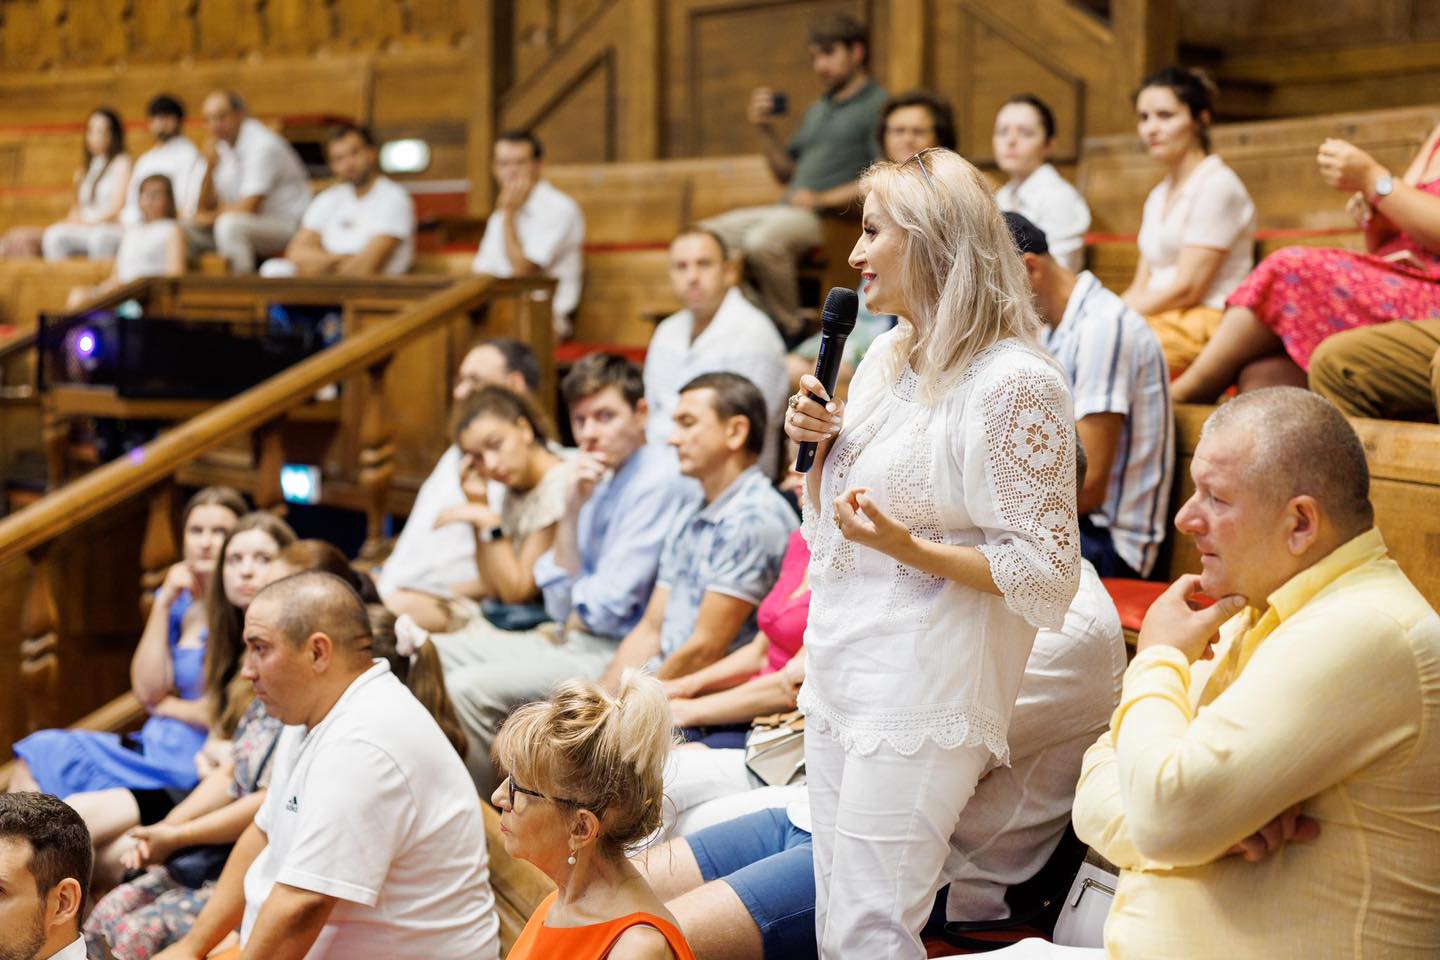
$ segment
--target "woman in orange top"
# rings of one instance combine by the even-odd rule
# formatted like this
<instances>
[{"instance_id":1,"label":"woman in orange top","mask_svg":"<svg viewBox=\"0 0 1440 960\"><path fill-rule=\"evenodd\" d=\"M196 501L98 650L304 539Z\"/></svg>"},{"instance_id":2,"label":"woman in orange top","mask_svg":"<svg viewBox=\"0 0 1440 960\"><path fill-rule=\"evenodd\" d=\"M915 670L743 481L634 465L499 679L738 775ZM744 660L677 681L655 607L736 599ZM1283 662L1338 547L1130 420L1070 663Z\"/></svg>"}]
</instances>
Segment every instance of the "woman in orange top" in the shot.
<instances>
[{"instance_id":1,"label":"woman in orange top","mask_svg":"<svg viewBox=\"0 0 1440 960\"><path fill-rule=\"evenodd\" d=\"M507 775L491 798L501 812L500 825L505 849L511 856L530 861L553 880L558 888L535 911L511 951L508 960L603 960L696 960L672 916L627 858L627 852L660 827L663 795L662 766L674 738L668 701L658 681L628 670L614 698L589 681L568 681L558 686L550 700L526 705L514 712L500 732L493 749Z\"/></svg>"}]
</instances>

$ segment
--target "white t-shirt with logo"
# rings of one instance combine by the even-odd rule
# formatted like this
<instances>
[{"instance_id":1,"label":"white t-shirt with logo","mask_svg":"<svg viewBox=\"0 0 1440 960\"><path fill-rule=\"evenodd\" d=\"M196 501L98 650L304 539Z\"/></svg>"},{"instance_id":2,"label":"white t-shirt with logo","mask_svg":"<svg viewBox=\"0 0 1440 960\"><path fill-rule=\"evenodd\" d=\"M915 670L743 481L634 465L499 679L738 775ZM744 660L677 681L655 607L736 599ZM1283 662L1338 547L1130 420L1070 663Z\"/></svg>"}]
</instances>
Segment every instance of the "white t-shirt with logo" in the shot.
<instances>
[{"instance_id":1,"label":"white t-shirt with logo","mask_svg":"<svg viewBox=\"0 0 1440 960\"><path fill-rule=\"evenodd\" d=\"M397 960L412 957L458 957L493 960L499 957L498 920L488 874L488 859L482 816L475 788L462 761L427 711L396 678L385 661L379 661L353 682L321 723L312 729L288 726L281 735L268 794L254 821L269 840L244 879L246 904L240 939L248 941L266 898L276 882L340 898L306 960Z\"/></svg>"},{"instance_id":2,"label":"white t-shirt with logo","mask_svg":"<svg viewBox=\"0 0 1440 960\"><path fill-rule=\"evenodd\" d=\"M321 192L306 210L301 226L320 235L322 247L331 254L346 255L360 254L375 236L396 237L400 242L382 268L383 273L402 274L410 268L413 258L416 221L413 199L403 187L386 177L378 176L363 197L357 196L353 185L347 182L337 184Z\"/></svg>"}]
</instances>

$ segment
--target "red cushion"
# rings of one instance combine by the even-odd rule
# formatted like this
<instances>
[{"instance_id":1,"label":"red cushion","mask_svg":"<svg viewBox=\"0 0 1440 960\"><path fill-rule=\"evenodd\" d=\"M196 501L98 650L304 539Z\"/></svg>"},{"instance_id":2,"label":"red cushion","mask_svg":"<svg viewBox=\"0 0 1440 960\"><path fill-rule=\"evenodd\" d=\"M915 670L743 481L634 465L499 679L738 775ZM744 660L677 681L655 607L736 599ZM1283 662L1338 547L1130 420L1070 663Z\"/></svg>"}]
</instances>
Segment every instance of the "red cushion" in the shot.
<instances>
[{"instance_id":1,"label":"red cushion","mask_svg":"<svg viewBox=\"0 0 1440 960\"><path fill-rule=\"evenodd\" d=\"M586 355L596 352L606 352L618 354L641 366L644 364L647 348L612 344L571 341L566 341L556 345L554 349L554 358L557 365L563 367L571 365Z\"/></svg>"},{"instance_id":2,"label":"red cushion","mask_svg":"<svg viewBox=\"0 0 1440 960\"><path fill-rule=\"evenodd\" d=\"M1122 628L1138 632L1149 607L1169 585L1165 583L1134 579L1106 578L1101 581L1117 608Z\"/></svg>"}]
</instances>

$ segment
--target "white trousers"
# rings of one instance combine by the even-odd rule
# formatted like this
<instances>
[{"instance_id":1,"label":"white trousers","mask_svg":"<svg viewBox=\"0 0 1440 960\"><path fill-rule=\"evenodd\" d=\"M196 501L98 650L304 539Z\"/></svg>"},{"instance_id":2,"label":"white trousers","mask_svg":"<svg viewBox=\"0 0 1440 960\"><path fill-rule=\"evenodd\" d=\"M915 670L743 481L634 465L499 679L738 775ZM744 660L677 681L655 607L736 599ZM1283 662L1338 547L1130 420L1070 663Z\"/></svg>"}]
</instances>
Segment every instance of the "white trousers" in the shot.
<instances>
[{"instance_id":1,"label":"white trousers","mask_svg":"<svg viewBox=\"0 0 1440 960\"><path fill-rule=\"evenodd\" d=\"M94 260L112 259L118 249L123 229L116 223L91 224L63 222L50 225L43 233L41 243L43 257L49 261L57 261L79 256Z\"/></svg>"},{"instance_id":2,"label":"white trousers","mask_svg":"<svg viewBox=\"0 0 1440 960\"><path fill-rule=\"evenodd\" d=\"M298 229L298 223L287 217L231 212L217 216L214 227L214 242L216 251L226 259L235 274L255 273L257 259L281 254Z\"/></svg>"},{"instance_id":3,"label":"white trousers","mask_svg":"<svg viewBox=\"0 0 1440 960\"><path fill-rule=\"evenodd\" d=\"M817 938L821 960L919 960L927 955L919 935L931 911L957 822L992 757L984 746L943 749L928 741L912 755L902 755L883 744L868 756L849 755L836 740L810 726L805 733L805 754L813 832Z\"/></svg>"}]
</instances>

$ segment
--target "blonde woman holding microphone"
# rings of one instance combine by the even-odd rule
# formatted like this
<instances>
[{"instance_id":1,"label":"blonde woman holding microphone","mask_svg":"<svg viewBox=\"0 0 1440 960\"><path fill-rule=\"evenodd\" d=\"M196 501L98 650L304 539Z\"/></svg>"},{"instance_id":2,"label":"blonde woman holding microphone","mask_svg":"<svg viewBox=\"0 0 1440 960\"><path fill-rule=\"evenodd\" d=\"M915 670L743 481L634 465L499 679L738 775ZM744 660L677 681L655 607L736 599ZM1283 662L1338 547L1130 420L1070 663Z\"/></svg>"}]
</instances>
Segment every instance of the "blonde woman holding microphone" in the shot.
<instances>
[{"instance_id":1,"label":"blonde woman holding microphone","mask_svg":"<svg viewBox=\"0 0 1440 960\"><path fill-rule=\"evenodd\" d=\"M803 528L812 552L807 677L799 701L807 716L806 755L815 854L817 934L821 957L918 958L926 955L918 935L939 887L950 836L984 771L1008 761L1007 726L1037 627L1058 627L1077 588L1080 567L1072 406L1064 376L1043 353L1023 267L985 180L973 166L949 150L932 147L901 163L879 162L865 175L863 231L849 260L861 273L871 308L901 319L869 349L850 386L848 405L828 399L818 380L807 376L790 402L785 431L795 441L818 442L816 466L807 477Z\"/></svg>"}]
</instances>

